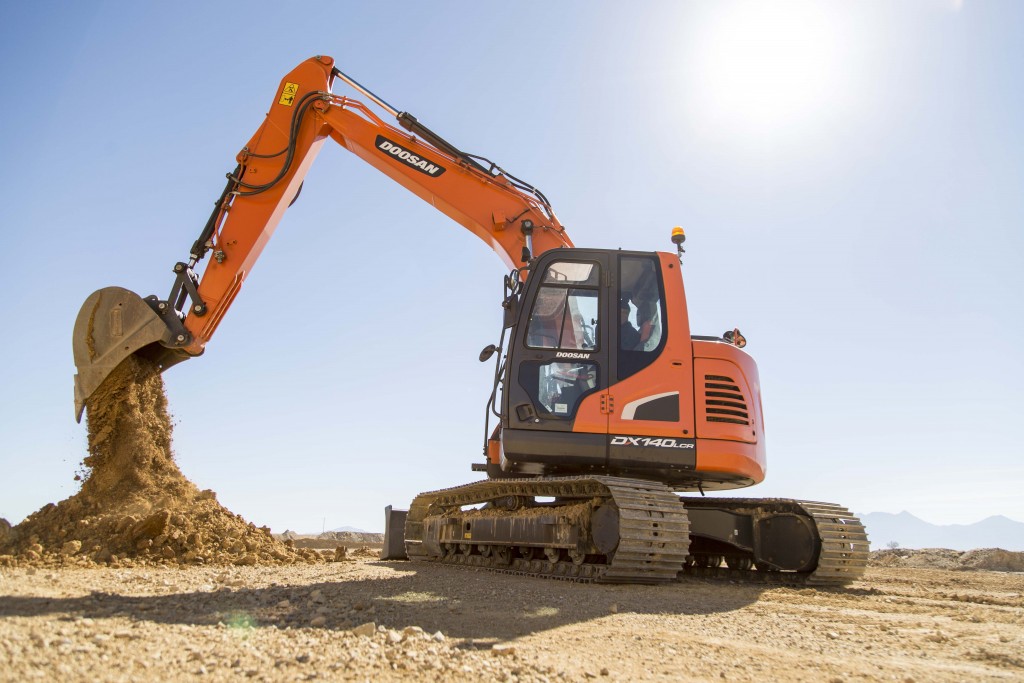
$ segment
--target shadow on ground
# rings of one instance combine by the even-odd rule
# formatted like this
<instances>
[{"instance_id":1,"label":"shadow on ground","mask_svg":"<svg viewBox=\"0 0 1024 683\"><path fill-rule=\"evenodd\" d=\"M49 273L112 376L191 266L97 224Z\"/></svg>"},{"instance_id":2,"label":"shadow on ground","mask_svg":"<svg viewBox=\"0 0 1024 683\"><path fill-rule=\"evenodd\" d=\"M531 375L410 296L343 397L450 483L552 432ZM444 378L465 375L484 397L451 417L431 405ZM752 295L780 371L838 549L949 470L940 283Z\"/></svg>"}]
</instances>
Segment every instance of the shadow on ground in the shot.
<instances>
[{"instance_id":1,"label":"shadow on ground","mask_svg":"<svg viewBox=\"0 0 1024 683\"><path fill-rule=\"evenodd\" d=\"M614 612L649 614L709 614L733 611L756 601L765 587L690 579L663 586L581 584L401 562L376 562L371 565L384 571L378 578L347 579L343 570L330 579L302 585L274 585L256 588L220 588L208 591L139 596L97 592L83 596L63 598L7 596L0 600L0 617L105 618L122 617L164 623L258 627L309 627L313 618L324 617L318 628L341 630L371 621L391 627L419 626L429 632L440 631L453 638L506 640L539 631L600 618Z\"/></svg>"}]
</instances>

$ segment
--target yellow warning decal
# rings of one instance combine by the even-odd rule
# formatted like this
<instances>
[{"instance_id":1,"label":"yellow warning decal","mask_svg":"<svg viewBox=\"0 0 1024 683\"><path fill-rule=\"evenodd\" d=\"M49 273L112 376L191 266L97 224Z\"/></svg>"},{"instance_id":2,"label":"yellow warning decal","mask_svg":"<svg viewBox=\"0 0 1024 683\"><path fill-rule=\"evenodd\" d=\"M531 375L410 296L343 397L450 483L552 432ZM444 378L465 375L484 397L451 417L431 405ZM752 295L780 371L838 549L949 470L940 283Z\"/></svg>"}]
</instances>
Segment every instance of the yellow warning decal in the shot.
<instances>
[{"instance_id":1,"label":"yellow warning decal","mask_svg":"<svg viewBox=\"0 0 1024 683\"><path fill-rule=\"evenodd\" d=\"M464 535L464 539L471 539L472 537L471 533L469 532L465 532Z\"/></svg>"},{"instance_id":2,"label":"yellow warning decal","mask_svg":"<svg viewBox=\"0 0 1024 683\"><path fill-rule=\"evenodd\" d=\"M296 83L286 82L283 91L281 98L279 100L279 104L287 106L292 106L298 91L299 85Z\"/></svg>"}]
</instances>

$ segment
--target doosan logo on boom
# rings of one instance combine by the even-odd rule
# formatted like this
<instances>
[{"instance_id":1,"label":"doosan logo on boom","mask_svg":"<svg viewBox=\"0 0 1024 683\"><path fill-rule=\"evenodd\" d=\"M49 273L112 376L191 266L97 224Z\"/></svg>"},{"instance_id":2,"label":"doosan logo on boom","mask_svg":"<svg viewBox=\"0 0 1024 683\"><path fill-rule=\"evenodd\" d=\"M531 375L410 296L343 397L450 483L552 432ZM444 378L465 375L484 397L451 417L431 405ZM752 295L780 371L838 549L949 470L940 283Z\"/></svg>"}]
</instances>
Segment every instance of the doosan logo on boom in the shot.
<instances>
[{"instance_id":1,"label":"doosan logo on boom","mask_svg":"<svg viewBox=\"0 0 1024 683\"><path fill-rule=\"evenodd\" d=\"M392 156L408 166L428 175L432 177L437 177L444 173L446 169L423 158L406 148L380 135L376 137L376 147L383 152Z\"/></svg>"}]
</instances>

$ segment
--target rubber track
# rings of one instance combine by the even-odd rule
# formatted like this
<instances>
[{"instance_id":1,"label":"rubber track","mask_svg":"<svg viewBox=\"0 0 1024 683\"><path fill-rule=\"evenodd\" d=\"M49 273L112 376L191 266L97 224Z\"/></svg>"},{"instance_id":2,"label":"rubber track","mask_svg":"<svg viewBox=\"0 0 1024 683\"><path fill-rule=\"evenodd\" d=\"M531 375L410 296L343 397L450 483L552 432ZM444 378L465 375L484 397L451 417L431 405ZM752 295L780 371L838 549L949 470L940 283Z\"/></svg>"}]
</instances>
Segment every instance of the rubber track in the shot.
<instances>
[{"instance_id":1,"label":"rubber track","mask_svg":"<svg viewBox=\"0 0 1024 683\"><path fill-rule=\"evenodd\" d=\"M681 570L689 549L689 523L683 502L664 485L647 481L610 477L565 477L538 479L488 480L418 495L410 506L405 527L406 549L411 560L436 561L509 573L577 581L656 584L674 581ZM553 497L573 499L603 499L613 501L619 510L619 544L609 564L557 562L516 558L509 565L501 566L494 557L456 554L442 558L430 558L422 549L423 520L433 514L441 514L447 509L485 502L506 496Z\"/></svg>"},{"instance_id":2,"label":"rubber track","mask_svg":"<svg viewBox=\"0 0 1024 683\"><path fill-rule=\"evenodd\" d=\"M737 507L765 507L800 513L812 520L822 544L817 566L813 572L767 572L754 569L746 570L731 569L723 567L703 568L694 566L686 567L684 574L690 576L748 582L793 585L828 586L842 586L859 579L865 573L869 552L868 538L864 527L860 520L845 508L836 504L788 499L721 499L708 498L699 500L700 504L712 506L720 504L733 505Z\"/></svg>"}]
</instances>

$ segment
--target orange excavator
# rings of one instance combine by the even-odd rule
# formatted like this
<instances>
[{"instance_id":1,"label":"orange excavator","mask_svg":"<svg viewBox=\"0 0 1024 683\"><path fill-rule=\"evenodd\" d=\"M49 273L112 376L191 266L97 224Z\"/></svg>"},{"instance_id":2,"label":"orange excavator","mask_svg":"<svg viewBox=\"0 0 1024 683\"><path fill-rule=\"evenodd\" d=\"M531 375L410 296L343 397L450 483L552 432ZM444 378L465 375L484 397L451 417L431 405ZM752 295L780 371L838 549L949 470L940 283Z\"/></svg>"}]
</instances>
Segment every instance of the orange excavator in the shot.
<instances>
[{"instance_id":1,"label":"orange excavator","mask_svg":"<svg viewBox=\"0 0 1024 683\"><path fill-rule=\"evenodd\" d=\"M336 68L333 59L319 55L300 64L282 79L265 120L241 151L211 216L184 261L176 263L170 295L144 297L119 287L102 288L87 298L74 325L76 419L80 419L88 400L115 367L133 353L166 367L202 354L287 208L298 198L305 174L328 137L483 239L512 271L504 279L502 341L483 350L481 362L495 357L494 384L490 395L482 461L472 466L487 476L483 481L417 495L406 512L388 508L386 556L585 581L661 584L684 574L815 584L846 584L864 573L868 548L864 526L846 509L834 504L784 499L713 498L705 492L755 485L765 478L765 442L758 370L738 329L719 336L691 336L681 270L684 234L680 227L672 231L673 253L575 248L542 192L487 159L461 151L407 113L400 112ZM340 80L398 122L391 126L363 102L331 91Z\"/></svg>"}]
</instances>

